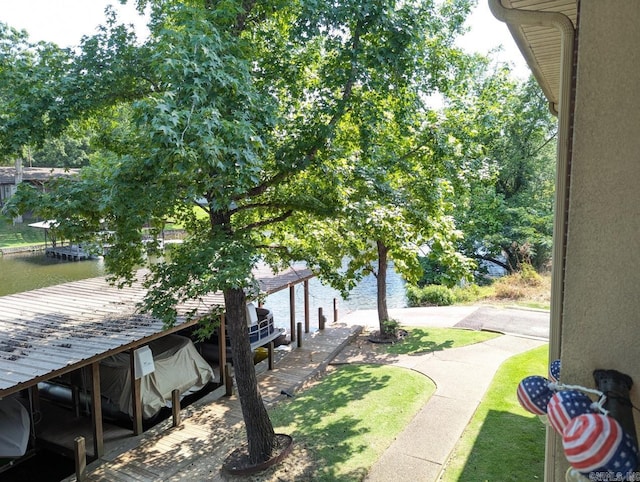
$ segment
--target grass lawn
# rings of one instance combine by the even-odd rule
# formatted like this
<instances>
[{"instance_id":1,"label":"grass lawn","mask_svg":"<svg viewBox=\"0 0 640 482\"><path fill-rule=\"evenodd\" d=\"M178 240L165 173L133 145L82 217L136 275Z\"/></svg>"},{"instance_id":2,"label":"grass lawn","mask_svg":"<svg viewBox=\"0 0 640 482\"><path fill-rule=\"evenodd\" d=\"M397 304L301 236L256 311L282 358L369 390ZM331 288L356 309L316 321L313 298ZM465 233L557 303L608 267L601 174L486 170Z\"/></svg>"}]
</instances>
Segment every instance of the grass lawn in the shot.
<instances>
[{"instance_id":1,"label":"grass lawn","mask_svg":"<svg viewBox=\"0 0 640 482\"><path fill-rule=\"evenodd\" d=\"M44 242L44 237L43 230L29 227L27 223L12 225L12 222L2 218L0 218L0 248L15 247L28 245L43 244Z\"/></svg>"},{"instance_id":2,"label":"grass lawn","mask_svg":"<svg viewBox=\"0 0 640 482\"><path fill-rule=\"evenodd\" d=\"M458 347L485 341L500 336L498 333L448 328L425 328L405 327L408 334L402 342L387 346L387 352L393 354L414 354L414 355Z\"/></svg>"},{"instance_id":3,"label":"grass lawn","mask_svg":"<svg viewBox=\"0 0 640 482\"><path fill-rule=\"evenodd\" d=\"M314 482L350 482L362 480L374 463L435 391L435 386L430 379L416 372L398 367L360 364L342 365L316 385L305 391L287 403L281 404L270 413L276 432L290 433L298 443L309 446L317 459L316 470L313 475Z\"/></svg>"},{"instance_id":4,"label":"grass lawn","mask_svg":"<svg viewBox=\"0 0 640 482\"><path fill-rule=\"evenodd\" d=\"M517 384L526 376L538 374L545 376L548 371L548 347L546 345L513 357L503 363L493 380L483 400L452 454L442 478L443 482L464 481L525 481L544 480L545 427L538 418L521 408L516 397Z\"/></svg>"},{"instance_id":5,"label":"grass lawn","mask_svg":"<svg viewBox=\"0 0 640 482\"><path fill-rule=\"evenodd\" d=\"M312 387L291 400L275 407L270 413L276 432L291 434L297 442L309 448L314 457L312 481L349 482L363 480L371 467L401 431L405 428L434 392L436 387L429 378L414 371L387 365L354 364L340 366ZM498 334L446 328L420 328L410 327L405 341L392 345L370 345L370 349L390 352L396 354L417 354L480 342L498 336Z\"/></svg>"}]
</instances>

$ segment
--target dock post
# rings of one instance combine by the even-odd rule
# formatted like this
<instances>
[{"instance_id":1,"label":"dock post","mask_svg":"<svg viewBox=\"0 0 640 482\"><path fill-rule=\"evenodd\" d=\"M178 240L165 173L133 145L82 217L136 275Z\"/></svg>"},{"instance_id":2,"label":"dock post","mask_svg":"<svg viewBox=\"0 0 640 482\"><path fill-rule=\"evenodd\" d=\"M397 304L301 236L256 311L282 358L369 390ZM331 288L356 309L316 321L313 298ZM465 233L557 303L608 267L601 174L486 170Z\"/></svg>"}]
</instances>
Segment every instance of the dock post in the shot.
<instances>
[{"instance_id":1,"label":"dock post","mask_svg":"<svg viewBox=\"0 0 640 482\"><path fill-rule=\"evenodd\" d=\"M231 374L231 363L227 362L224 367L225 375L225 396L229 396L233 395L233 382Z\"/></svg>"},{"instance_id":2,"label":"dock post","mask_svg":"<svg viewBox=\"0 0 640 482\"><path fill-rule=\"evenodd\" d=\"M325 320L326 320L323 314L323 308L321 307L318 308L319 326L319 330L324 330L325 328Z\"/></svg>"},{"instance_id":3,"label":"dock post","mask_svg":"<svg viewBox=\"0 0 640 482\"><path fill-rule=\"evenodd\" d=\"M104 456L104 431L102 415L101 387L100 380L99 361L91 364L91 384L92 382L91 395L92 419L93 434L94 442L93 440L94 455L98 458Z\"/></svg>"},{"instance_id":4,"label":"dock post","mask_svg":"<svg viewBox=\"0 0 640 482\"><path fill-rule=\"evenodd\" d=\"M273 370L274 368L274 343L272 340L268 345L268 370Z\"/></svg>"},{"instance_id":5,"label":"dock post","mask_svg":"<svg viewBox=\"0 0 640 482\"><path fill-rule=\"evenodd\" d=\"M132 400L133 429L134 435L139 435L143 433L141 392L141 379L135 377L135 357L134 355L135 349L131 348L130 353L131 394Z\"/></svg>"},{"instance_id":6,"label":"dock post","mask_svg":"<svg viewBox=\"0 0 640 482\"><path fill-rule=\"evenodd\" d=\"M310 329L310 319L309 296L309 280L305 280L303 284L304 290L304 313L305 333L309 333Z\"/></svg>"},{"instance_id":7,"label":"dock post","mask_svg":"<svg viewBox=\"0 0 640 482\"><path fill-rule=\"evenodd\" d=\"M295 319L295 286L291 284L289 285L290 299L290 337L292 342L296 340Z\"/></svg>"},{"instance_id":8,"label":"dock post","mask_svg":"<svg viewBox=\"0 0 640 482\"><path fill-rule=\"evenodd\" d=\"M226 386L227 382L227 372L225 368L227 363L226 336L226 324L225 315L223 314L220 318L220 324L218 328L218 340L224 340L224 342L219 342L219 355L220 377L220 384Z\"/></svg>"},{"instance_id":9,"label":"dock post","mask_svg":"<svg viewBox=\"0 0 640 482\"><path fill-rule=\"evenodd\" d=\"M302 347L302 324L303 323L299 322L297 324L297 346L298 348Z\"/></svg>"},{"instance_id":10,"label":"dock post","mask_svg":"<svg viewBox=\"0 0 640 482\"><path fill-rule=\"evenodd\" d=\"M338 320L338 315L337 300L335 297L333 300L333 313L334 311L333 321L335 324Z\"/></svg>"},{"instance_id":11,"label":"dock post","mask_svg":"<svg viewBox=\"0 0 640 482\"><path fill-rule=\"evenodd\" d=\"M172 403L173 427L178 427L181 423L180 408L180 392L177 388L172 391Z\"/></svg>"},{"instance_id":12,"label":"dock post","mask_svg":"<svg viewBox=\"0 0 640 482\"><path fill-rule=\"evenodd\" d=\"M86 450L85 441L84 437L80 436L74 439L74 452L75 468L76 478L78 482L84 482L86 479Z\"/></svg>"}]
</instances>

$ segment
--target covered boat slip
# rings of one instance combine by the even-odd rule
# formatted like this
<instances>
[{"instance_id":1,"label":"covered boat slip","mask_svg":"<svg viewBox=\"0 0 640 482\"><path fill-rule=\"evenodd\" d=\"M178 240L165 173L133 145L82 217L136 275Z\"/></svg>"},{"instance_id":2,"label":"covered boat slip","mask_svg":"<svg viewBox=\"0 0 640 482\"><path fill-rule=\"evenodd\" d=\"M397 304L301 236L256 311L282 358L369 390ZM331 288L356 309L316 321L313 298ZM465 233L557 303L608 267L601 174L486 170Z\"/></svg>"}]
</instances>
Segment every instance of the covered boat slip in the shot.
<instances>
[{"instance_id":1,"label":"covered boat slip","mask_svg":"<svg viewBox=\"0 0 640 482\"><path fill-rule=\"evenodd\" d=\"M31 417L34 421L34 411L42 408L43 418L49 414L48 402L39 400L38 384L61 378L83 377L89 389L83 402L92 416L83 421L77 416L80 397L76 391L72 394L76 415L73 425L84 432L90 427L93 443L90 452L95 458L104 454L104 441L113 438L122 440L124 431L103 423L103 404L101 400L101 363L115 356L129 355L155 341L195 325L198 319L187 320L185 316L188 310L197 308L197 316L203 316L215 307L224 305L222 293L212 294L198 301L181 306L175 325L167 329L160 320L136 312L136 305L143 299L145 292L140 280L132 286L119 289L110 285L101 277L44 288L0 298L0 399L21 396L26 408L33 407ZM291 269L275 274L267 267L259 267L255 273L263 293L269 294L303 282L308 291L308 280L314 275L307 269ZM141 379L134 376L136 356L130 356L129 377L131 405L125 410L133 415L133 434L142 433ZM47 437L56 437L50 442L69 444L72 435L62 436L65 430L60 430L57 438L50 422L61 420L62 414L58 413L53 417L30 428L38 441L40 436L39 430L46 427ZM220 345L220 367L226 362L225 343ZM223 369L217 381L223 383L224 373ZM222 323L220 335L224 336ZM261 340L260 347L268 341Z\"/></svg>"}]
</instances>

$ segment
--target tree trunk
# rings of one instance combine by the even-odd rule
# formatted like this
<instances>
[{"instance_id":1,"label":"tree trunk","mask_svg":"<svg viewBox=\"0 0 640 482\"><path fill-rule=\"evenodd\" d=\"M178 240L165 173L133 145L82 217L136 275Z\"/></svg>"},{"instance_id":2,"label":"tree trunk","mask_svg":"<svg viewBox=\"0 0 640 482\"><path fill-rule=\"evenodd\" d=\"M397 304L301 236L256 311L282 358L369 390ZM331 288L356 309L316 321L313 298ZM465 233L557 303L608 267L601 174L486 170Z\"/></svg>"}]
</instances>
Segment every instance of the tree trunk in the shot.
<instances>
[{"instance_id":1,"label":"tree trunk","mask_svg":"<svg viewBox=\"0 0 640 482\"><path fill-rule=\"evenodd\" d=\"M257 381L250 344L246 318L246 298L243 289L232 288L224 290L227 326L230 338L235 377L247 435L250 462L254 464L268 460L272 454L275 438L274 430L261 396L258 390Z\"/></svg>"},{"instance_id":2,"label":"tree trunk","mask_svg":"<svg viewBox=\"0 0 640 482\"><path fill-rule=\"evenodd\" d=\"M389 318L387 303L387 291L386 286L387 278L388 256L388 249L382 241L377 241L378 259L377 286L377 308L381 334L385 334L386 332L384 324Z\"/></svg>"}]
</instances>

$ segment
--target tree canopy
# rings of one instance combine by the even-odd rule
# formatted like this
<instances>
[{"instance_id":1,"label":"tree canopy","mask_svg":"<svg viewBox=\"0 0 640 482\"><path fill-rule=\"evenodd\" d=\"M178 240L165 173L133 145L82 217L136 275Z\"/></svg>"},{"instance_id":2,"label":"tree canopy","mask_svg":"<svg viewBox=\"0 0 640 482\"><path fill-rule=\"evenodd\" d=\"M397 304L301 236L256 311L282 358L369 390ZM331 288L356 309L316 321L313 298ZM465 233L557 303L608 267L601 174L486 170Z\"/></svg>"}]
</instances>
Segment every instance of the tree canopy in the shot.
<instances>
[{"instance_id":1,"label":"tree canopy","mask_svg":"<svg viewBox=\"0 0 640 482\"><path fill-rule=\"evenodd\" d=\"M273 448L273 429L257 389L245 319L246 296L252 296L252 269L261 259L278 268L293 260L312 258L311 243L294 243L292 226L329 217L366 219L406 209L389 194L411 184L402 179L402 163L415 158L405 154L427 144L429 128L412 114L419 96L450 85L456 77L449 64L454 55L444 56L470 8L468 0L393 2L375 0L336 2L259 2L206 0L202 2L151 1L150 37L142 43L108 11L106 24L97 35L85 38L78 51L62 50L48 44L29 45L23 35L3 26L3 54L7 60L0 74L0 86L12 82L16 88L0 88L0 153L15 154L26 145L39 146L47 139L61 135L73 120L89 123L97 134L95 140L108 154L97 157L76 182L60 182L53 193L41 195L22 188L8 209L31 209L60 219L60 229L80 236L100 231L106 223L112 235L106 264L115 279L128 283L140 265L148 264L141 238L143 225L158 230L169 219L184 225L189 237L165 259L149 265L145 308L171 324L177 304L212 291L223 291L234 360L234 368L246 426L252 463L267 459ZM368 183L374 185L379 197L351 197ZM376 173L378 161L384 161L391 176L383 185ZM393 248L402 244L397 234L383 240ZM393 130L406 128L416 130L412 137ZM379 238L383 223L367 237ZM368 205L380 204L382 211L370 210ZM297 234L314 237L312 230ZM394 118L385 118L390 107Z\"/></svg>"},{"instance_id":2,"label":"tree canopy","mask_svg":"<svg viewBox=\"0 0 640 482\"><path fill-rule=\"evenodd\" d=\"M468 64L473 69L467 77L467 81L459 84L449 97L444 111L447 121L443 126L458 146L456 155L464 165L465 174L457 181L455 221L465 236L458 247L466 256L498 265L508 272L519 270L522 263L529 263L539 269L550 262L553 219L553 194L555 179L555 161L556 121L551 115L541 90L532 78L525 82L516 81L506 68L493 69L484 58Z\"/></svg>"}]
</instances>

